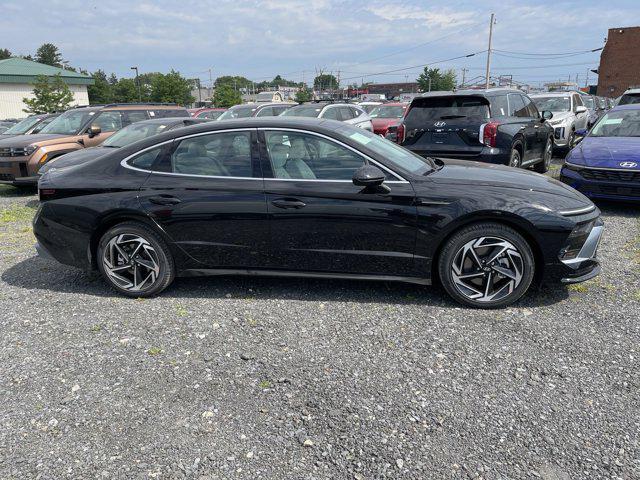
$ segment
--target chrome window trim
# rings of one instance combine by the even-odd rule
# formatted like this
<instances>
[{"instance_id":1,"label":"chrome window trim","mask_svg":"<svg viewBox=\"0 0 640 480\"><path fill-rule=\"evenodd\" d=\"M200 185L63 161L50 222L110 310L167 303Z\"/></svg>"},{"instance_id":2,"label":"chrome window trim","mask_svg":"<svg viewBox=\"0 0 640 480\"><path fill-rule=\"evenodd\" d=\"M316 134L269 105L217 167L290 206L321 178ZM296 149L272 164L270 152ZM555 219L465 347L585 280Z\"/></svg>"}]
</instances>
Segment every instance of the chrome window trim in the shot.
<instances>
[{"instance_id":1,"label":"chrome window trim","mask_svg":"<svg viewBox=\"0 0 640 480\"><path fill-rule=\"evenodd\" d=\"M172 176L187 177L221 179L257 180L262 181L295 181L331 183L352 183L352 180L310 179L282 179L276 178L254 177L214 176L205 175L187 174L143 169L132 166L128 162L132 159L148 151L176 141L181 141L185 139L206 135L242 131L251 132L255 130L284 131L291 131L315 135L337 143L365 158L372 163L381 168L400 180L392 180L386 181L383 183L398 184L406 184L410 183L401 176L368 156L352 147L330 137L319 133L306 130L290 128L262 127L248 127L243 128L238 128L201 132L174 138L151 146L137 152L124 158L120 163L122 167L141 172Z\"/></svg>"},{"instance_id":2,"label":"chrome window trim","mask_svg":"<svg viewBox=\"0 0 640 480\"><path fill-rule=\"evenodd\" d=\"M565 164L574 167L581 169L594 170L616 171L625 172L640 173L640 170L634 169L615 168L607 167L595 167L575 164L567 161L565 161Z\"/></svg>"},{"instance_id":3,"label":"chrome window trim","mask_svg":"<svg viewBox=\"0 0 640 480\"><path fill-rule=\"evenodd\" d=\"M368 161L397 178L398 180L385 181L384 183L409 183L406 179L394 171L376 161L369 156L346 144L332 137L319 133L300 129L283 127L285 128L269 127L258 127L258 130L263 131L290 131L308 134L324 138L352 151L360 156L364 157ZM265 178L265 180L277 180L312 181L335 182L351 182L351 180L330 180L308 179L291 179Z\"/></svg>"}]
</instances>

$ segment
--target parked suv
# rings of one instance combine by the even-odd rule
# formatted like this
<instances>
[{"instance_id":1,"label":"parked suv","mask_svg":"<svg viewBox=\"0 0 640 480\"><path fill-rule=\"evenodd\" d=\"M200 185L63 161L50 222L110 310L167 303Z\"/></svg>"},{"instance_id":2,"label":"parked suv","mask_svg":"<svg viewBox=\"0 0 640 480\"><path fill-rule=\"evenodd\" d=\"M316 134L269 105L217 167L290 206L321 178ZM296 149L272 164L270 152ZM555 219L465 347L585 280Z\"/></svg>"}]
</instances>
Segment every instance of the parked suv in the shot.
<instances>
[{"instance_id":1,"label":"parked suv","mask_svg":"<svg viewBox=\"0 0 640 480\"><path fill-rule=\"evenodd\" d=\"M617 103L617 105L623 105L640 103L640 88L635 87L627 90L624 93L620 98Z\"/></svg>"},{"instance_id":2,"label":"parked suv","mask_svg":"<svg viewBox=\"0 0 640 480\"><path fill-rule=\"evenodd\" d=\"M299 105L288 110L282 114L282 116L301 117L313 117L341 121L364 129L369 131L373 131L373 125L370 117L366 111L358 105L342 103L322 102L310 102Z\"/></svg>"},{"instance_id":3,"label":"parked suv","mask_svg":"<svg viewBox=\"0 0 640 480\"><path fill-rule=\"evenodd\" d=\"M553 148L553 130L546 120L553 115L545 112L541 114L527 95L515 89L488 89L484 90L462 90L454 92L430 92L414 98L409 106L401 123L388 128L387 138L394 139L403 146L425 157L443 157L510 165L514 167L534 167L537 172L547 172L551 161Z\"/></svg>"},{"instance_id":4,"label":"parked suv","mask_svg":"<svg viewBox=\"0 0 640 480\"><path fill-rule=\"evenodd\" d=\"M589 112L582 99L582 94L575 92L551 92L533 95L531 97L539 110L551 111L553 114L553 119L548 122L554 127L554 141L556 146L561 148L570 149L575 141L576 136L575 132L579 130L587 129L589 118Z\"/></svg>"},{"instance_id":5,"label":"parked suv","mask_svg":"<svg viewBox=\"0 0 640 480\"><path fill-rule=\"evenodd\" d=\"M68 152L99 145L114 132L130 124L151 118L176 117L189 117L187 110L176 105L160 104L109 104L111 105L74 108L67 111L59 116L35 135L13 137L0 141L0 183L11 184L16 186L37 184L39 168L47 162Z\"/></svg>"}]
</instances>

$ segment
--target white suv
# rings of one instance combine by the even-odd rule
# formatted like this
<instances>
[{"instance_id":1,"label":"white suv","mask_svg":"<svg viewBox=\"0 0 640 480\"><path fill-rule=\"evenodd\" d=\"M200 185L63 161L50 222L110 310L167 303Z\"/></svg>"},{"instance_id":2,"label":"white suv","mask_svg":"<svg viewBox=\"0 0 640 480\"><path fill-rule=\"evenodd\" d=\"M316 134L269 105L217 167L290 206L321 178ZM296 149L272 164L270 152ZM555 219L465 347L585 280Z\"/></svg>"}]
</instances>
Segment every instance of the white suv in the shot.
<instances>
[{"instance_id":1,"label":"white suv","mask_svg":"<svg viewBox=\"0 0 640 480\"><path fill-rule=\"evenodd\" d=\"M529 95L540 112L549 111L553 113L553 117L549 120L549 124L554 128L554 143L556 147L571 148L574 140L576 131L587 129L589 116L588 110L584 104L580 93L574 91L572 92L553 92L531 95Z\"/></svg>"},{"instance_id":2,"label":"white suv","mask_svg":"<svg viewBox=\"0 0 640 480\"><path fill-rule=\"evenodd\" d=\"M373 131L373 125L370 117L360 106L351 104L341 103L319 102L309 102L291 108L282 113L281 116L300 117L312 117L336 120L344 122L364 129L369 131Z\"/></svg>"}]
</instances>

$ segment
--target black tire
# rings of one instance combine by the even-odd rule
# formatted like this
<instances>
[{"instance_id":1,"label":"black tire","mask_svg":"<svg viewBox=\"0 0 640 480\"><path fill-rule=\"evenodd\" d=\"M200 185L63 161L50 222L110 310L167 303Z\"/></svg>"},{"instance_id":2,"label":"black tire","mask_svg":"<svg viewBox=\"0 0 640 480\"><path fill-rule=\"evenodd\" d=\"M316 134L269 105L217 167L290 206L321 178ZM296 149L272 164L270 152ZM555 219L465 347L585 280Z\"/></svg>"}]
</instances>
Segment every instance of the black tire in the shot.
<instances>
[{"instance_id":1,"label":"black tire","mask_svg":"<svg viewBox=\"0 0 640 480\"><path fill-rule=\"evenodd\" d=\"M444 288L453 299L462 304L476 308L500 308L514 303L526 293L532 282L535 272L535 260L530 245L517 231L503 224L487 222L471 225L456 232L448 239L438 258L438 271L440 280ZM461 263L474 262L473 258L482 260L482 255L475 253L484 251L481 247L465 259L465 249L471 242L480 243L483 237L486 243L494 241L489 239L502 240L514 248L508 248L505 257L484 266L477 265L478 274L460 271L456 276L455 270ZM494 299L484 293L489 290L480 285L472 285L472 282L487 282L487 279L495 281L497 292ZM485 247L489 257L493 255L491 248L501 250L503 246ZM518 265L512 269L505 267L514 258ZM459 277L483 275L483 277L463 280ZM514 275L518 280L502 275L506 271ZM498 269L502 269L500 274L494 270L496 262ZM477 290L467 289L465 285L471 285ZM514 249L520 257L514 253ZM482 293L483 297L477 297Z\"/></svg>"},{"instance_id":2,"label":"black tire","mask_svg":"<svg viewBox=\"0 0 640 480\"><path fill-rule=\"evenodd\" d=\"M520 168L522 165L522 154L523 148L521 143L518 141L512 145L510 153L509 162L509 166L516 168Z\"/></svg>"},{"instance_id":3,"label":"black tire","mask_svg":"<svg viewBox=\"0 0 640 480\"><path fill-rule=\"evenodd\" d=\"M542 174L546 173L549 169L552 161L554 144L552 137L549 137L545 146L543 153L543 158L541 162L537 163L534 167L534 171Z\"/></svg>"},{"instance_id":4,"label":"black tire","mask_svg":"<svg viewBox=\"0 0 640 480\"><path fill-rule=\"evenodd\" d=\"M150 297L158 294L168 287L173 281L175 277L175 265L173 257L165 241L150 227L141 223L133 222L124 222L111 228L101 237L97 249L96 257L98 268L106 282L121 294L131 297ZM128 254L138 252L134 247L140 244L142 253L148 257L138 260L145 261L146 265L138 264L142 273L138 276L144 279L147 272L148 284L141 283L140 288L127 288L125 284L120 278L128 279L133 275L134 265L129 270L119 270L117 278L108 272L108 258L112 259L112 266L122 269L136 261L132 256L125 261L125 257L117 253L114 258L110 253L121 250L113 250L109 245L112 240L117 243L118 236L126 241L117 245ZM134 243L134 237L141 239L138 243ZM147 268L149 264L154 265L154 269ZM134 251L126 251L129 247ZM118 259L123 261L118 265Z\"/></svg>"}]
</instances>

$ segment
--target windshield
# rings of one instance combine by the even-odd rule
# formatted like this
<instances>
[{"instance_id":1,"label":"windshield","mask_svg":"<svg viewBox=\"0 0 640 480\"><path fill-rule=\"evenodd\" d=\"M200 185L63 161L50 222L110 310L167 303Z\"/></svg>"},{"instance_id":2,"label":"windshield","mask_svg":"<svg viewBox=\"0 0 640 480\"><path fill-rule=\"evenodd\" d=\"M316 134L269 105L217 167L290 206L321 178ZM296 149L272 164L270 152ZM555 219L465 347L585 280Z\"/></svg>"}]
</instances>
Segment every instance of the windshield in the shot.
<instances>
[{"instance_id":1,"label":"windshield","mask_svg":"<svg viewBox=\"0 0 640 480\"><path fill-rule=\"evenodd\" d=\"M583 101L585 105L587 108L592 110L595 109L595 102L593 98L594 97L583 97Z\"/></svg>"},{"instance_id":2,"label":"windshield","mask_svg":"<svg viewBox=\"0 0 640 480\"><path fill-rule=\"evenodd\" d=\"M160 133L164 131L167 127L167 125L154 123L152 124L141 124L137 123L128 126L113 134L103 142L103 146L119 148Z\"/></svg>"},{"instance_id":3,"label":"windshield","mask_svg":"<svg viewBox=\"0 0 640 480\"><path fill-rule=\"evenodd\" d=\"M41 120L41 118L32 116L25 119L21 121L4 132L7 134L13 134L17 135L26 133L29 130Z\"/></svg>"},{"instance_id":4,"label":"windshield","mask_svg":"<svg viewBox=\"0 0 640 480\"><path fill-rule=\"evenodd\" d=\"M94 111L72 110L64 113L58 117L39 132L43 134L54 134L73 135L78 134L80 130L96 112Z\"/></svg>"},{"instance_id":5,"label":"windshield","mask_svg":"<svg viewBox=\"0 0 640 480\"><path fill-rule=\"evenodd\" d=\"M570 111L571 105L570 97L557 97L536 97L532 99L539 111L543 111L560 112Z\"/></svg>"},{"instance_id":6,"label":"windshield","mask_svg":"<svg viewBox=\"0 0 640 480\"><path fill-rule=\"evenodd\" d=\"M376 106L369 114L371 118L401 118L404 114L406 107L402 106Z\"/></svg>"},{"instance_id":7,"label":"windshield","mask_svg":"<svg viewBox=\"0 0 640 480\"><path fill-rule=\"evenodd\" d=\"M288 109L280 115L283 116L306 117L318 117L323 107L321 106L298 106Z\"/></svg>"},{"instance_id":8,"label":"windshield","mask_svg":"<svg viewBox=\"0 0 640 480\"><path fill-rule=\"evenodd\" d=\"M589 135L591 137L640 137L640 110L620 110L605 114L596 124L592 129Z\"/></svg>"},{"instance_id":9,"label":"windshield","mask_svg":"<svg viewBox=\"0 0 640 480\"><path fill-rule=\"evenodd\" d=\"M218 117L218 120L224 120L242 118L247 118L252 116L256 109L257 108L249 106L247 107L231 108Z\"/></svg>"},{"instance_id":10,"label":"windshield","mask_svg":"<svg viewBox=\"0 0 640 480\"><path fill-rule=\"evenodd\" d=\"M366 130L346 125L337 129L337 131L371 150L387 160L394 165L413 174L420 175L435 170L435 166L431 161L416 154L380 136Z\"/></svg>"}]
</instances>

